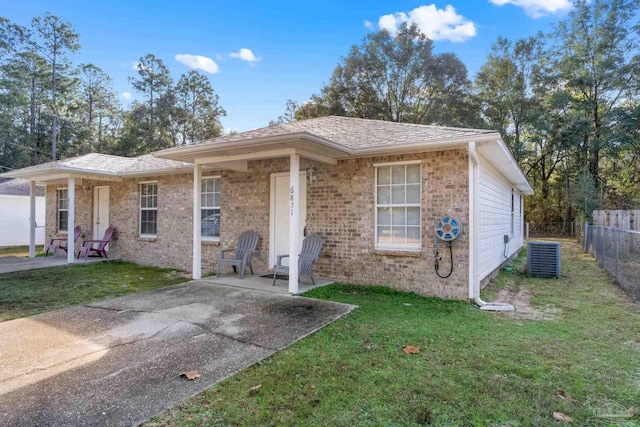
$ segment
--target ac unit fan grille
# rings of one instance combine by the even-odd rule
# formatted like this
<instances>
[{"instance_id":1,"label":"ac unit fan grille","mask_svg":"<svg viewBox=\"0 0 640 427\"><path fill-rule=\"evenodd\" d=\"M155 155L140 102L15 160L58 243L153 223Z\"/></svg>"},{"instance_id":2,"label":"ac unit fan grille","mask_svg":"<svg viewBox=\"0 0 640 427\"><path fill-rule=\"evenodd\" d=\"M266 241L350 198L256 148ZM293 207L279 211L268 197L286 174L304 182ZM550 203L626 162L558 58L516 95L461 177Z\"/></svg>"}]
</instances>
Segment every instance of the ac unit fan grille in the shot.
<instances>
[{"instance_id":1,"label":"ac unit fan grille","mask_svg":"<svg viewBox=\"0 0 640 427\"><path fill-rule=\"evenodd\" d=\"M561 247L559 242L528 242L527 247L527 264L528 274L533 277L556 278L561 277Z\"/></svg>"}]
</instances>

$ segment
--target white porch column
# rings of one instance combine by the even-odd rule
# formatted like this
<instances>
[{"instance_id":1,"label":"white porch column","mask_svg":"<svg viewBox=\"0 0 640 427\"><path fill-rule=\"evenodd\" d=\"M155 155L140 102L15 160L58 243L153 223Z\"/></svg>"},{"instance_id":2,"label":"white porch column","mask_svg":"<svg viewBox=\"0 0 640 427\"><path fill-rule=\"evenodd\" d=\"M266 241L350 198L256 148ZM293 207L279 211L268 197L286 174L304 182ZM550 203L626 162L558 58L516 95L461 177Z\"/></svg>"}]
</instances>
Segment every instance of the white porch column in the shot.
<instances>
[{"instance_id":1,"label":"white porch column","mask_svg":"<svg viewBox=\"0 0 640 427\"><path fill-rule=\"evenodd\" d=\"M75 216L75 177L68 177L68 213L67 236L68 241L67 244L67 262L71 264L75 262L75 244L74 240Z\"/></svg>"},{"instance_id":2,"label":"white porch column","mask_svg":"<svg viewBox=\"0 0 640 427\"><path fill-rule=\"evenodd\" d=\"M201 189L202 165L194 164L193 183L193 240L192 263L192 279L201 279Z\"/></svg>"},{"instance_id":3,"label":"white porch column","mask_svg":"<svg viewBox=\"0 0 640 427\"><path fill-rule=\"evenodd\" d=\"M35 245L36 223L36 181L30 181L30 217L29 240L29 257L34 259L35 255Z\"/></svg>"},{"instance_id":4,"label":"white porch column","mask_svg":"<svg viewBox=\"0 0 640 427\"><path fill-rule=\"evenodd\" d=\"M299 244L299 184L300 156L297 154L290 154L290 198L289 202L290 214L289 247L289 293L298 294L298 285L299 275L298 266Z\"/></svg>"}]
</instances>

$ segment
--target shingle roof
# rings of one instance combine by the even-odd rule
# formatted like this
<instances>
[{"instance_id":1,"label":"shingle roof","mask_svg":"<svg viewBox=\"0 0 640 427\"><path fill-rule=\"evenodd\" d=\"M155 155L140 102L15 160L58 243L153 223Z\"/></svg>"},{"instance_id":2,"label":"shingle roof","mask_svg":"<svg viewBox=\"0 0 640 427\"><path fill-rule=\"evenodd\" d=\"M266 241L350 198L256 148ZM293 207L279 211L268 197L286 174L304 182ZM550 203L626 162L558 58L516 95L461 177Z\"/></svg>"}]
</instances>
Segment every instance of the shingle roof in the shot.
<instances>
[{"instance_id":1,"label":"shingle roof","mask_svg":"<svg viewBox=\"0 0 640 427\"><path fill-rule=\"evenodd\" d=\"M82 173L103 174L118 176L136 175L163 171L185 169L185 168L192 169L192 165L184 162L165 159L157 158L149 154L131 158L97 153L90 153L83 155L66 159L49 162L19 169L20 176L57 171L63 172L70 171ZM4 174L10 176L12 172Z\"/></svg>"},{"instance_id":2,"label":"shingle roof","mask_svg":"<svg viewBox=\"0 0 640 427\"><path fill-rule=\"evenodd\" d=\"M186 168L192 170L194 166L190 163L159 158L149 154L129 159L132 160L120 173L124 175L150 172L150 173L155 171Z\"/></svg>"},{"instance_id":3,"label":"shingle roof","mask_svg":"<svg viewBox=\"0 0 640 427\"><path fill-rule=\"evenodd\" d=\"M427 141L453 139L463 137L495 133L495 131L402 123L335 116L327 116L318 118L291 122L252 130L232 135L224 136L201 142L200 144L211 144L269 137L283 136L293 133L305 132L344 146L352 150L389 147L414 143L419 144Z\"/></svg>"},{"instance_id":4,"label":"shingle roof","mask_svg":"<svg viewBox=\"0 0 640 427\"><path fill-rule=\"evenodd\" d=\"M7 178L6 179L0 178L0 195L23 196L29 196L30 192L30 185L28 180ZM36 196L44 196L44 189L39 185L36 189Z\"/></svg>"}]
</instances>

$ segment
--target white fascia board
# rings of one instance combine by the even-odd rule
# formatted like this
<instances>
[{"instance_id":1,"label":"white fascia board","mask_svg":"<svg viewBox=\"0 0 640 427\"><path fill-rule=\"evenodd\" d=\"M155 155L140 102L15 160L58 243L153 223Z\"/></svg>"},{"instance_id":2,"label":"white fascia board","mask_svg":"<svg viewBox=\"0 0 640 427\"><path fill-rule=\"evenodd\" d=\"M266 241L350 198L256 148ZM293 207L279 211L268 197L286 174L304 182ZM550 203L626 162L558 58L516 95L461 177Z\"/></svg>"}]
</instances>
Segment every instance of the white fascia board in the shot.
<instances>
[{"instance_id":1,"label":"white fascia board","mask_svg":"<svg viewBox=\"0 0 640 427\"><path fill-rule=\"evenodd\" d=\"M351 154L351 150L342 145L318 136L305 132L296 132L283 135L279 135L222 142L196 144L192 146L178 147L163 150L151 153L154 157L176 160L180 160L180 157L205 152L213 152L221 150L226 150L230 148L249 148L255 146L259 146L270 143L287 143L302 139L318 143L341 152L346 155Z\"/></svg>"},{"instance_id":2,"label":"white fascia board","mask_svg":"<svg viewBox=\"0 0 640 427\"><path fill-rule=\"evenodd\" d=\"M116 173L85 169L57 166L50 168L40 168L36 170L24 170L20 169L4 174L0 175L0 177L19 178L41 182L57 179L73 177L89 179L121 181L122 179Z\"/></svg>"},{"instance_id":3,"label":"white fascia board","mask_svg":"<svg viewBox=\"0 0 640 427\"><path fill-rule=\"evenodd\" d=\"M534 191L512 154L502 139L497 139L477 146L478 153L490 164L500 172L505 178L524 195L533 195Z\"/></svg>"}]
</instances>

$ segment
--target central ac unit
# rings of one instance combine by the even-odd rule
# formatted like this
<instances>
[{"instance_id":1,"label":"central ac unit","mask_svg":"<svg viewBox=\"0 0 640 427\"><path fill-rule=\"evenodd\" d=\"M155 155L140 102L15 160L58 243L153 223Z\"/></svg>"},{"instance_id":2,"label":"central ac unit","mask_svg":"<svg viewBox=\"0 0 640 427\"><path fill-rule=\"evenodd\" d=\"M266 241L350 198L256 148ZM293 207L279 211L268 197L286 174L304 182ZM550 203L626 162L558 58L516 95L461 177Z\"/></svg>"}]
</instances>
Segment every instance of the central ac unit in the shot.
<instances>
[{"instance_id":1,"label":"central ac unit","mask_svg":"<svg viewBox=\"0 0 640 427\"><path fill-rule=\"evenodd\" d=\"M534 277L557 278L561 278L561 244L558 242L528 242L527 247L527 265L528 275Z\"/></svg>"}]
</instances>

